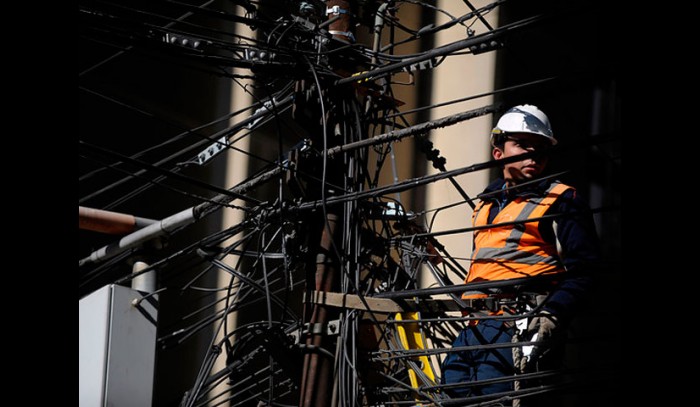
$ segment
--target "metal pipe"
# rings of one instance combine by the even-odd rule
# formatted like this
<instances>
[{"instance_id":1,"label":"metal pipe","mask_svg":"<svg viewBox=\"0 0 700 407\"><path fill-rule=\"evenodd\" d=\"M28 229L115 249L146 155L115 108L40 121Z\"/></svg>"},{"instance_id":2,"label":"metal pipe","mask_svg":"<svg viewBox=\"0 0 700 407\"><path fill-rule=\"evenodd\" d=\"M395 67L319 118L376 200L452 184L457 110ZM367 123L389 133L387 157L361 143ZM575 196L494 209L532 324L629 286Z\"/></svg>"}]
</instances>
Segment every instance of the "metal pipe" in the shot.
<instances>
[{"instance_id":1,"label":"metal pipe","mask_svg":"<svg viewBox=\"0 0 700 407\"><path fill-rule=\"evenodd\" d=\"M148 226L124 237L117 242L103 247L95 251L85 258L79 261L79 267L89 263L94 263L106 260L129 249L133 248L145 242L158 237L166 236L177 229L195 222L197 219L195 218L193 208L189 208L185 210Z\"/></svg>"},{"instance_id":2,"label":"metal pipe","mask_svg":"<svg viewBox=\"0 0 700 407\"><path fill-rule=\"evenodd\" d=\"M158 221L145 218L136 217L132 215L79 206L79 229L88 230L109 234L127 234L143 228Z\"/></svg>"},{"instance_id":3,"label":"metal pipe","mask_svg":"<svg viewBox=\"0 0 700 407\"><path fill-rule=\"evenodd\" d=\"M85 258L79 261L79 267L89 263L97 263L113 257L128 249L152 239L173 233L179 228L188 225L197 221L221 208L223 204L230 202L234 199L228 194L220 194L206 202L190 208L148 226L122 238L119 242L105 246L95 251ZM243 194L273 177L280 174L285 170L282 166L278 166L250 180L231 188L231 192L238 194Z\"/></svg>"}]
</instances>

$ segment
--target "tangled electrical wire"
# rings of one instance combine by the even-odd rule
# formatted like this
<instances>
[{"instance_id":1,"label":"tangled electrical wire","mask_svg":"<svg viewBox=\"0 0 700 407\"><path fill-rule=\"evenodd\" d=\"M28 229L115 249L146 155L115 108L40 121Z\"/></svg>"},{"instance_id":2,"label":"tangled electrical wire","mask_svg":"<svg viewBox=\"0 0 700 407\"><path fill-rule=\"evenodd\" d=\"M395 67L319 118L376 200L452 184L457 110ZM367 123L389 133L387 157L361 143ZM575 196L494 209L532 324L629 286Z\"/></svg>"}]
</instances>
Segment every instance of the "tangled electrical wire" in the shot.
<instances>
[{"instance_id":1,"label":"tangled electrical wire","mask_svg":"<svg viewBox=\"0 0 700 407\"><path fill-rule=\"evenodd\" d=\"M582 384L572 381L462 399L449 397L449 386L440 383L440 362L463 325L474 318L459 315L459 289L467 274L465 260L451 255L439 239L442 235L473 233L474 227L434 231L433 224L440 211L477 202L455 180L457 176L492 169L527 156L481 162L454 169L426 137L435 130L499 112L503 104L486 101L474 109L412 124L409 115L515 91L534 90L574 73L558 73L484 93L402 110L394 89L398 74L414 77L435 70L449 58L477 55L506 47L508 38L547 23L552 15L535 14L494 28L485 18L507 2L498 0L476 7L465 0L462 14L456 16L428 1L189 1L147 1L79 1L80 40L98 51L80 67L80 93L164 126L164 135L143 148L125 153L96 137L80 138L80 205L98 204L105 211L148 204L151 194L165 191L191 204L142 230L80 255L79 287L86 292L97 283L127 284L141 273L157 272L160 296L187 293L197 300L174 318L159 326L158 349L174 352L196 337L205 338L206 347L191 384L180 398L180 406L252 405L322 405L330 399L337 406L440 405L502 405L537 394L564 390ZM100 72L129 57L225 80L253 101L249 105L197 124L167 116L145 101L100 85ZM395 142L410 139L438 172L399 180L396 174ZM400 193L447 181L461 199L439 207L415 209L402 201ZM248 176L231 187L208 181L199 172L221 163L228 152L242 155L251 162ZM192 226L223 210L239 213L240 221L230 227L194 234ZM603 149L616 135L601 135L551 151ZM400 18L404 10L439 14L442 20L414 28ZM503 380L546 381L547 377L577 374L571 370L533 372ZM136 273L124 272L131 258L151 257L148 267ZM462 30L464 38L440 45L435 38L449 30ZM249 145L262 133L274 134L270 146L255 150ZM421 288L421 274L431 275L435 287ZM393 170L394 183L382 181L389 170ZM616 157L607 157L610 168L620 166ZM342 298L319 297L319 293L340 293ZM422 46L426 38L433 38L433 47ZM597 212L618 210L600 206ZM466 383L475 387L489 380ZM418 51L402 52L412 44ZM435 294L448 298L432 302Z\"/></svg>"}]
</instances>

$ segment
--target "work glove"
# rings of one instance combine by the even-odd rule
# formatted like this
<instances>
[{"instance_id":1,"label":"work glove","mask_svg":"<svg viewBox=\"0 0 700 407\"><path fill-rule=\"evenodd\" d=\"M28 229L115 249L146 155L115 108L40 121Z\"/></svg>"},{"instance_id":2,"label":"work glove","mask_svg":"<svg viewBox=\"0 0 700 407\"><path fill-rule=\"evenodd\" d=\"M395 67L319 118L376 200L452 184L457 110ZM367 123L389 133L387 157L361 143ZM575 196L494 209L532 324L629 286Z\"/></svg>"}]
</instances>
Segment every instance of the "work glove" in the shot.
<instances>
[{"instance_id":1,"label":"work glove","mask_svg":"<svg viewBox=\"0 0 700 407\"><path fill-rule=\"evenodd\" d=\"M561 325L556 316L547 311L542 311L530 321L527 331L531 342L537 342L528 356L525 370L532 371L536 370L537 364L541 358L547 354L556 341L560 339L562 333Z\"/></svg>"}]
</instances>

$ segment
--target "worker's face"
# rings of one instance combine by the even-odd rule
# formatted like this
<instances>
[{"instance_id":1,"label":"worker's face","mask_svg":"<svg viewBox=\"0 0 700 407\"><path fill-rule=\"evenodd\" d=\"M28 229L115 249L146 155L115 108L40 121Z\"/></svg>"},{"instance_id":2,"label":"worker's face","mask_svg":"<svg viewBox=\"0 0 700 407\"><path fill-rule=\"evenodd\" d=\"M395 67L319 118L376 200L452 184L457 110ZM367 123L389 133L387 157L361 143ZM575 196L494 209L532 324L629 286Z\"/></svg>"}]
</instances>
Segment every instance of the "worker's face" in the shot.
<instances>
[{"instance_id":1,"label":"worker's face","mask_svg":"<svg viewBox=\"0 0 700 407\"><path fill-rule=\"evenodd\" d=\"M524 133L516 133L514 134L509 134L503 148L495 147L493 151L493 157L496 159L501 159L529 152L542 150L551 147L551 143L544 137L532 134ZM527 158L521 161L513 162L504 165L503 174L505 180L513 183L517 183L529 180L537 177L544 171L549 157L543 156Z\"/></svg>"}]
</instances>

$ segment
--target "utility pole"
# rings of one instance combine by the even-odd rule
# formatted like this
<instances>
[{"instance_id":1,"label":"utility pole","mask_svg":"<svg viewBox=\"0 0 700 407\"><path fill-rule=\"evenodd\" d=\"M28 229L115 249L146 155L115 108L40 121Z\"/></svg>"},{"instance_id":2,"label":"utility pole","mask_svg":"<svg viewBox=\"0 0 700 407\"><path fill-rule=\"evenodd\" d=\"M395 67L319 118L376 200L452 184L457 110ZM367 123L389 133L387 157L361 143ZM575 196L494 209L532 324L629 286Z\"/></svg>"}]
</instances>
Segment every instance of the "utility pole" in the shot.
<instances>
[{"instance_id":1,"label":"utility pole","mask_svg":"<svg viewBox=\"0 0 700 407\"><path fill-rule=\"evenodd\" d=\"M335 342L328 332L329 327L328 322L338 317L338 310L321 304L305 304L305 321L306 333L299 407L331 406L334 360L330 355L335 354ZM328 292L336 290L340 279L339 272L341 259L337 257L339 248L333 243L341 241L343 225L342 211L333 206L329 206L320 214L321 222L312 222L316 227L321 227L320 240L307 272L307 299L313 298L310 294L311 289ZM316 144L328 149L331 143L338 144L343 142L342 137L336 137L335 125L339 125L344 118L330 112L331 105L338 105L340 101L335 98L346 92L352 92L351 88L325 93L333 97L325 98L324 92L329 87L321 85L320 79L314 74L320 105L323 117L313 115L309 123L314 126L309 129ZM329 24L328 31L333 37L346 42L355 43L352 7L350 1L342 0L331 0L325 3L327 8L324 12L329 20L335 20ZM324 183L320 185L320 191L309 191L324 199L327 192L327 185L342 185L345 174L341 157L329 158L324 151L324 162L321 163ZM315 232L310 236L318 236ZM325 101L330 101L324 106Z\"/></svg>"}]
</instances>

